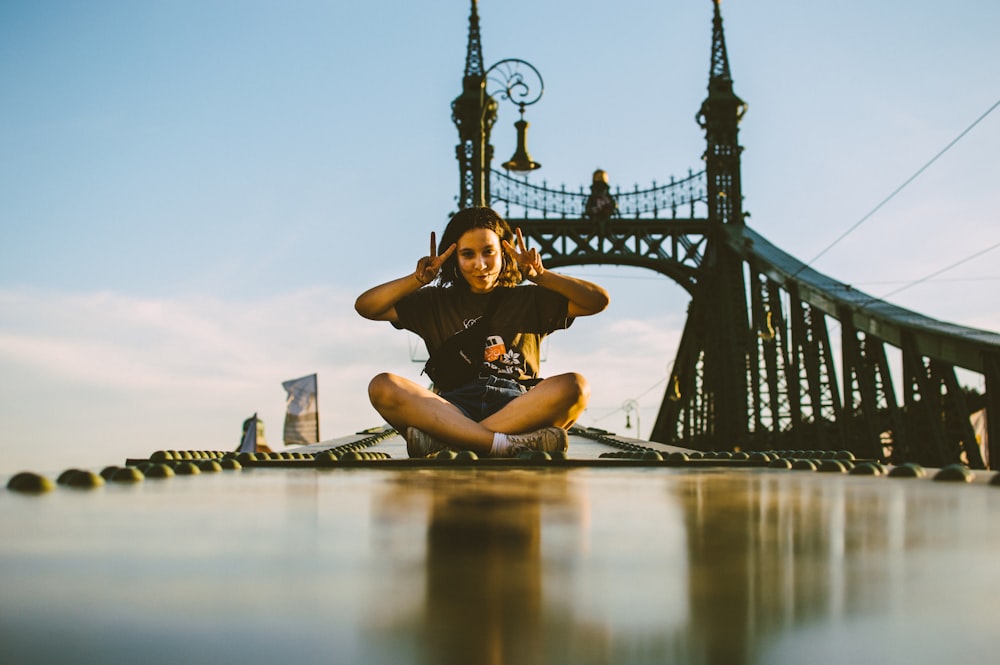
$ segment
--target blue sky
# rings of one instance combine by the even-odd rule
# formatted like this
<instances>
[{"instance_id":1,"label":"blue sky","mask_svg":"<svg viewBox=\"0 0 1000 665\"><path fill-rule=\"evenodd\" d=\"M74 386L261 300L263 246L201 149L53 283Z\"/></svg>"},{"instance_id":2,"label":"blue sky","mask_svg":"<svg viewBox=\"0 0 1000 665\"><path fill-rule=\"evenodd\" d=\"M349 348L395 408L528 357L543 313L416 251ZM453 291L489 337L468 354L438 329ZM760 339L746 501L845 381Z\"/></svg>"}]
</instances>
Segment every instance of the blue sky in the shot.
<instances>
[{"instance_id":1,"label":"blue sky","mask_svg":"<svg viewBox=\"0 0 1000 665\"><path fill-rule=\"evenodd\" d=\"M465 0L393 4L264 0L7 2L0 2L0 371L0 473L110 464L160 448L228 448L236 445L242 419L259 411L272 441L280 438L285 380L318 371L322 434L327 437L380 423L364 396L368 378L383 368L418 377L406 334L355 316L352 299L368 286L409 272L455 205L458 177L450 102L460 91L470 6ZM726 0L722 6L735 91L750 105L741 127L745 205L751 226L797 258L811 260L1000 99L1000 7L995 3ZM706 93L713 9L709 0L596 2L480 1L485 62L516 56L534 63L546 80L545 96L528 110L531 155L544 165L531 181L577 188L600 166L624 189L700 170L705 138L693 119ZM879 297L997 243L999 111L990 115L886 206L816 262L815 268ZM579 369L595 384L591 405L581 421L626 433L622 402L638 398L643 436L654 420L684 317L686 296L674 283L644 271L591 267L569 270L607 285L614 302L608 311L551 338L546 373ZM1000 331L995 252L892 296L896 304L963 325ZM501 162L513 151L515 108L503 102L492 140Z\"/></svg>"}]
</instances>

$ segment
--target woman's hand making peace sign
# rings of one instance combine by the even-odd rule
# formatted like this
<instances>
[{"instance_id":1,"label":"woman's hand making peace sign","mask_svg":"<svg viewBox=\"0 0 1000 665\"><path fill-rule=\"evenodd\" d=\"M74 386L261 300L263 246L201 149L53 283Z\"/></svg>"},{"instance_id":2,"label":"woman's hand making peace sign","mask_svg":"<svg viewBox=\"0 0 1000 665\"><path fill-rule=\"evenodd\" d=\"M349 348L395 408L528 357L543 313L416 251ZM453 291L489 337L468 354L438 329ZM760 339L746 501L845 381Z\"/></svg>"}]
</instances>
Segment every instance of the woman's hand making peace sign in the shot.
<instances>
[{"instance_id":1,"label":"woman's hand making peace sign","mask_svg":"<svg viewBox=\"0 0 1000 665\"><path fill-rule=\"evenodd\" d=\"M534 247L528 251L520 228L516 228L516 232L517 246L506 240L502 242L514 258L523 276L531 281L535 281L545 272L540 255Z\"/></svg>"},{"instance_id":2,"label":"woman's hand making peace sign","mask_svg":"<svg viewBox=\"0 0 1000 665\"><path fill-rule=\"evenodd\" d=\"M418 262L414 275L415 279L425 285L430 283L438 274L442 265L447 259L456 249L456 244L453 243L443 254L437 255L436 234L432 231L430 235L430 255L421 258Z\"/></svg>"}]
</instances>

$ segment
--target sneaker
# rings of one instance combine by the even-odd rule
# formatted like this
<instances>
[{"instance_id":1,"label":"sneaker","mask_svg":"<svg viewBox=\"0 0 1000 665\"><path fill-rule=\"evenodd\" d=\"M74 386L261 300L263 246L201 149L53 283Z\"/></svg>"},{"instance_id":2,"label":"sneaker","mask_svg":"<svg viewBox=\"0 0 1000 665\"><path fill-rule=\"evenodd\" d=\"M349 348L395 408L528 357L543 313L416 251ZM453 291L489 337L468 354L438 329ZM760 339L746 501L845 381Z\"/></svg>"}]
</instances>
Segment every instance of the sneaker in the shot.
<instances>
[{"instance_id":1,"label":"sneaker","mask_svg":"<svg viewBox=\"0 0 1000 665\"><path fill-rule=\"evenodd\" d=\"M434 438L430 435L414 427L408 427L406 432L407 450L409 457L416 458L429 457L441 451L451 449L448 445Z\"/></svg>"},{"instance_id":2,"label":"sneaker","mask_svg":"<svg viewBox=\"0 0 1000 665\"><path fill-rule=\"evenodd\" d=\"M568 436L567 431L559 427L548 427L530 432L514 435L508 435L508 439L511 444L510 456L515 457L533 451L541 451L549 453L568 451Z\"/></svg>"}]
</instances>

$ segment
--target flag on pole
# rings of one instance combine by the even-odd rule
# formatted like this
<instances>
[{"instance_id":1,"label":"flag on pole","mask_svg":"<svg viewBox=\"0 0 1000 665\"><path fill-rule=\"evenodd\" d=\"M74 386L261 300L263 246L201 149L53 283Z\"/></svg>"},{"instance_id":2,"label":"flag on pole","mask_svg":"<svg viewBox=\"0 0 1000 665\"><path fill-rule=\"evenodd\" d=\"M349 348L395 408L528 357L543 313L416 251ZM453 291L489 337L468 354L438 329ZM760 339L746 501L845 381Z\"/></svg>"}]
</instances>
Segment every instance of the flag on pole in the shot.
<instances>
[{"instance_id":1,"label":"flag on pole","mask_svg":"<svg viewBox=\"0 0 1000 665\"><path fill-rule=\"evenodd\" d=\"M299 378L283 382L282 386L287 391L287 406L284 427L284 441L285 445L315 443L319 441L319 421L317 401L317 374L312 374Z\"/></svg>"}]
</instances>

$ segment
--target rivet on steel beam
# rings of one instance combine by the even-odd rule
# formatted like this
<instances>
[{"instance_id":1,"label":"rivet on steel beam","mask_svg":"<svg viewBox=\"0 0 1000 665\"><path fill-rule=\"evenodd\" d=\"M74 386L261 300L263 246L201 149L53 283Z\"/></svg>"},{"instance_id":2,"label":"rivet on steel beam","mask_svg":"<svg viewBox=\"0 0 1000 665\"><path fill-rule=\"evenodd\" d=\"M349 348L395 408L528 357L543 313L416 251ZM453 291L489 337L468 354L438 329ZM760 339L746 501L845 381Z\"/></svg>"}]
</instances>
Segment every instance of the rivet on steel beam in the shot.
<instances>
[{"instance_id":1,"label":"rivet on steel beam","mask_svg":"<svg viewBox=\"0 0 1000 665\"><path fill-rule=\"evenodd\" d=\"M538 463L547 462L552 460L551 456L548 452L540 450L534 450L528 455L528 459L533 462Z\"/></svg>"},{"instance_id":2,"label":"rivet on steel beam","mask_svg":"<svg viewBox=\"0 0 1000 665\"><path fill-rule=\"evenodd\" d=\"M168 464L164 463L158 463L154 464L151 464L144 473L149 478L162 479L174 477L175 475L174 469Z\"/></svg>"},{"instance_id":3,"label":"rivet on steel beam","mask_svg":"<svg viewBox=\"0 0 1000 665\"><path fill-rule=\"evenodd\" d=\"M71 468L64 471L57 477L56 482L58 484L67 484L69 479L72 475L81 471L80 469L76 468Z\"/></svg>"},{"instance_id":4,"label":"rivet on steel beam","mask_svg":"<svg viewBox=\"0 0 1000 665\"><path fill-rule=\"evenodd\" d=\"M884 469L881 465L871 462L863 462L858 464L850 471L850 475L861 475L880 476L884 474Z\"/></svg>"},{"instance_id":5,"label":"rivet on steel beam","mask_svg":"<svg viewBox=\"0 0 1000 665\"><path fill-rule=\"evenodd\" d=\"M142 481L145 477L143 473L138 468L132 467L118 467L112 474L109 480L113 482L126 483L134 483Z\"/></svg>"},{"instance_id":6,"label":"rivet on steel beam","mask_svg":"<svg viewBox=\"0 0 1000 665\"><path fill-rule=\"evenodd\" d=\"M71 487L82 489L91 489L104 486L105 482L104 478L99 475L88 470L79 470L74 473L66 480L65 484Z\"/></svg>"},{"instance_id":7,"label":"rivet on steel beam","mask_svg":"<svg viewBox=\"0 0 1000 665\"><path fill-rule=\"evenodd\" d=\"M179 475L198 475L201 471L193 461L182 461L176 463L174 466L175 473Z\"/></svg>"},{"instance_id":8,"label":"rivet on steel beam","mask_svg":"<svg viewBox=\"0 0 1000 665\"><path fill-rule=\"evenodd\" d=\"M10 490L25 493L29 493L38 494L50 491L56 486L49 478L33 472L20 472L12 477L8 482L7 487Z\"/></svg>"},{"instance_id":9,"label":"rivet on steel beam","mask_svg":"<svg viewBox=\"0 0 1000 665\"><path fill-rule=\"evenodd\" d=\"M927 476L927 472L921 465L914 463L903 463L892 468L888 474L889 477L900 478L923 478Z\"/></svg>"},{"instance_id":10,"label":"rivet on steel beam","mask_svg":"<svg viewBox=\"0 0 1000 665\"><path fill-rule=\"evenodd\" d=\"M339 462L339 457L334 451L325 451L315 456L315 462L317 466L324 467L334 466Z\"/></svg>"},{"instance_id":11,"label":"rivet on steel beam","mask_svg":"<svg viewBox=\"0 0 1000 665\"><path fill-rule=\"evenodd\" d=\"M968 467L962 464L952 464L944 467L935 474L933 480L938 481L943 481L964 482L969 483L973 481L975 477L974 472Z\"/></svg>"},{"instance_id":12,"label":"rivet on steel beam","mask_svg":"<svg viewBox=\"0 0 1000 665\"><path fill-rule=\"evenodd\" d=\"M474 451L468 450L462 450L457 453L455 459L461 461L475 461L479 459L479 457Z\"/></svg>"},{"instance_id":13,"label":"rivet on steel beam","mask_svg":"<svg viewBox=\"0 0 1000 665\"><path fill-rule=\"evenodd\" d=\"M823 459L817 470L820 472L835 473L845 473L846 469L840 461L832 459Z\"/></svg>"}]
</instances>

